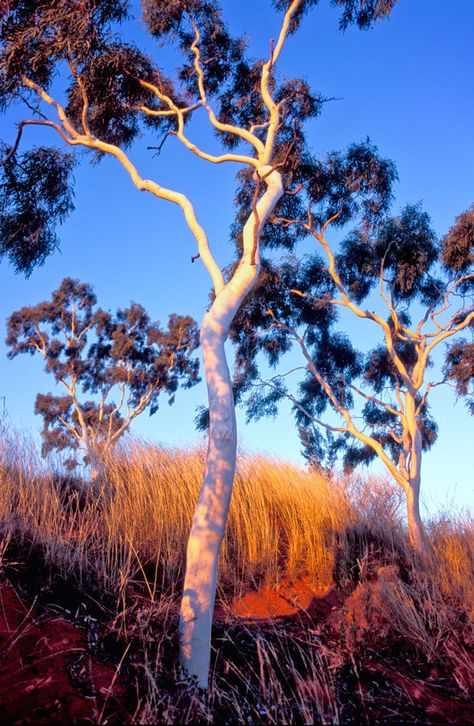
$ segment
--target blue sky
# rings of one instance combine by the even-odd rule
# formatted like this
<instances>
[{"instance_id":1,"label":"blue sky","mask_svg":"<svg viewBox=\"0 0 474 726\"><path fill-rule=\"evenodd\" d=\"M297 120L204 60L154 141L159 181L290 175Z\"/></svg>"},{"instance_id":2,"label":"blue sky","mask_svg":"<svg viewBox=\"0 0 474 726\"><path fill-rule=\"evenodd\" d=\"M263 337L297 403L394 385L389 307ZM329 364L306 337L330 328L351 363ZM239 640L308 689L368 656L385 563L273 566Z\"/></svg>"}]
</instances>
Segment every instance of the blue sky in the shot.
<instances>
[{"instance_id":1,"label":"blue sky","mask_svg":"<svg viewBox=\"0 0 474 726\"><path fill-rule=\"evenodd\" d=\"M445 233L457 215L474 202L474 157L472 131L474 124L472 41L474 6L473 0L400 0L391 17L367 33L352 29L342 35L337 28L337 12L325 2L309 14L301 31L289 40L281 60L281 74L303 76L323 95L341 99L325 105L322 117L309 125L308 136L314 150L322 154L370 136L382 153L396 161L400 180L396 188L395 211L408 202L421 200L439 234ZM123 171L108 159L92 167L85 160L76 171L76 211L60 230L61 249L27 280L15 275L4 260L0 265L0 396L5 396L10 423L21 428L38 430L40 422L32 413L36 392L51 390L51 381L42 373L40 360L21 357L8 362L4 343L6 318L15 308L45 300L66 275L92 283L103 308L117 308L134 300L143 304L154 318L165 322L170 312L189 313L199 320L206 308L210 284L203 265L189 263L196 246L177 208L136 191ZM189 155L174 142L167 143L158 160L145 146L153 140L142 139L130 153L143 175L189 194L205 227L219 262L226 264L233 254L229 234L236 166L211 166ZM449 392L436 389L431 404L439 425L439 441L424 461L424 497L431 510L440 504L474 505L473 480L473 420ZM201 440L193 425L195 406L206 402L204 383L191 391L180 393L173 408L165 403L155 417L144 415L133 425L136 432L156 440L181 446ZM224 13L235 31L246 34L254 55L266 55L270 39L278 34L278 19L267 0L223 0ZM283 409L279 418L245 426L239 414L239 440L244 448L269 452L301 462L299 442L292 421ZM128 31L168 65L173 61L169 48L159 49L145 37L137 8L136 21L130 23ZM217 143L198 119L191 126L193 139L214 149ZM28 135L33 143L57 142L51 131ZM2 119L1 137L11 139L14 133L10 118Z\"/></svg>"}]
</instances>

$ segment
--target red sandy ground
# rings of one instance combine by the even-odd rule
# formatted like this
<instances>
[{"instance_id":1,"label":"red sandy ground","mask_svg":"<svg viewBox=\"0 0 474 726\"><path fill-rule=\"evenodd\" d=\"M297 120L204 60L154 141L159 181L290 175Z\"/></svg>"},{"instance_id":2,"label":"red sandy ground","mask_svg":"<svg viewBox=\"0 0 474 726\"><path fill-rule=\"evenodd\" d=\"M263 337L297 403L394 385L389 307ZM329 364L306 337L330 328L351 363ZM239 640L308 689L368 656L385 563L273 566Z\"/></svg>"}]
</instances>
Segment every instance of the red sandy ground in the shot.
<instances>
[{"instance_id":1,"label":"red sandy ground","mask_svg":"<svg viewBox=\"0 0 474 726\"><path fill-rule=\"evenodd\" d=\"M101 662L91 654L84 631L72 623L54 614L40 615L34 607L27 608L10 585L5 582L0 585L0 723L24 724L75 723L120 723L129 720L124 707L127 696L126 685L111 664ZM238 618L250 624L267 621L289 622L301 617L302 628L307 617L316 626L328 626L337 637L343 637L344 623L349 623L356 639L370 639L370 628L382 626L374 620L379 596L378 582L358 586L352 593L330 590L323 592L316 591L304 579L296 582L282 581L277 589L262 588L259 592L250 592L234 602L229 610L218 609L217 618ZM464 724L474 723L474 714L467 704L451 698L427 679L421 681L394 669L372 662L368 669L389 687L403 693L408 702L422 708L428 717L435 717L435 723ZM371 614L368 618L366 607L368 585L370 589Z\"/></svg>"},{"instance_id":2,"label":"red sandy ground","mask_svg":"<svg viewBox=\"0 0 474 726\"><path fill-rule=\"evenodd\" d=\"M286 580L281 581L277 588L262 588L257 592L250 592L234 602L231 609L234 615L242 619L257 620L264 620L280 618L287 618L302 613L306 613L312 616L319 615L318 620L322 619L326 620L332 610L336 608L341 599L334 589L322 591L315 590L308 581L301 579L293 582Z\"/></svg>"},{"instance_id":3,"label":"red sandy ground","mask_svg":"<svg viewBox=\"0 0 474 726\"><path fill-rule=\"evenodd\" d=\"M236 616L248 623L280 620L288 621L301 616L302 624L309 619L316 627L326 625L337 638L342 636L348 624L354 641L369 643L373 629L378 630L378 638L383 633L384 623L380 613L382 591L378 580L358 585L351 593L331 588L325 591L317 591L306 579L295 581L282 580L278 588L262 588L257 592L250 592L233 602L229 613L219 612L220 616ZM422 708L430 721L433 716L438 723L462 725L474 724L474 706L445 695L436 683L436 673L427 683L392 668L371 662L368 671L379 675L389 689L395 688L406 695L408 702ZM469 668L474 669L474 654Z\"/></svg>"},{"instance_id":4,"label":"red sandy ground","mask_svg":"<svg viewBox=\"0 0 474 726\"><path fill-rule=\"evenodd\" d=\"M101 717L117 718L122 710L118 704L124 700L124 687L115 676L115 668L92 657L87 646L85 633L75 625L55 615L39 616L34 608L27 609L11 586L5 582L0 585L0 723L25 724L40 724L63 723L67 720L76 723L97 723Z\"/></svg>"}]
</instances>

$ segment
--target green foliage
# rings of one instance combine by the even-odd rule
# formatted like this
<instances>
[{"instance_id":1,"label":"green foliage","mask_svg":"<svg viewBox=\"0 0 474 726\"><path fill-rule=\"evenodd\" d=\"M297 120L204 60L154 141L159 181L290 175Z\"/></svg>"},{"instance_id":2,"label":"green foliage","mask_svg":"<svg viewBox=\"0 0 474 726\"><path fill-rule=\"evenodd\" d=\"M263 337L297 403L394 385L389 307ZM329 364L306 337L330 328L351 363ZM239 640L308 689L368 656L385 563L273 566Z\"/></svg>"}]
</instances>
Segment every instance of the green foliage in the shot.
<instances>
[{"instance_id":1,"label":"green foliage","mask_svg":"<svg viewBox=\"0 0 474 726\"><path fill-rule=\"evenodd\" d=\"M87 130L105 142L125 148L132 144L146 128L158 136L158 144L177 129L174 115L143 114L139 109L144 105L154 113L167 108L142 82L153 83L182 109L203 104L198 87L193 46L197 36L206 97L213 100L219 120L245 128L255 126L255 134L264 139L268 110L262 100L260 85L263 60L248 57L245 40L232 35L225 23L218 0L142 0L143 23L154 38L172 42L183 59L175 80L164 77L157 61L121 37L121 25L130 17L130 2L105 0L11 0L0 7L0 110L26 103L34 118L27 123L41 122L44 117L38 106L37 90L25 85L25 77L47 91L58 74L65 87L66 115L79 134ZM326 100L310 89L304 78L278 78L272 67L268 86L283 111L273 159L283 173L287 191L310 179L309 194L323 216L334 200L339 203L342 191L345 197L341 223L360 208L371 221L384 207L395 172L387 161L379 161L385 168L373 169L363 156L368 153L375 161L374 148L356 144L343 156L335 154L322 161L313 158L306 147L302 123L317 116ZM8 256L17 270L29 273L59 244L54 229L73 208L67 190L70 161L56 150L43 154L44 167L17 154L18 140L10 149L5 144L5 178L0 199L3 209L2 229L6 229L0 252ZM395 0L332 0L342 12L341 27L354 23L363 29L390 13ZM242 214L247 214L257 186L252 173L242 172L236 198L238 213L232 234L239 237ZM265 232L263 244L291 249L301 237L295 226L281 234L273 224ZM284 195L275 216L301 216L306 210L305 194ZM290 31L295 32L304 14L318 2L304 0L293 17ZM56 176L61 183L54 200L41 203L42 193ZM217 132L222 145L233 148L240 140L235 134ZM275 9L284 13L291 4L288 0L275 0ZM38 190L29 201L23 191L26 185ZM368 194L372 198L371 207L362 199ZM100 158L100 152L93 151L93 159ZM378 191L371 187L377 177ZM362 177L356 170L362 165ZM88 98L84 114L84 98Z\"/></svg>"},{"instance_id":2,"label":"green foliage","mask_svg":"<svg viewBox=\"0 0 474 726\"><path fill-rule=\"evenodd\" d=\"M459 340L448 349L446 356L444 371L446 378L454 383L458 395L465 398L468 409L474 416L474 342L468 340L463 338Z\"/></svg>"},{"instance_id":3,"label":"green foliage","mask_svg":"<svg viewBox=\"0 0 474 726\"><path fill-rule=\"evenodd\" d=\"M367 163L353 166L356 194L361 190L367 195L362 205L358 195L350 217L355 222L334 258L334 267L341 286L340 290L322 257L315 255L270 263L265 261L261 278L240 309L230 334L237 347L235 380L238 385L238 400L245 401L249 420L276 414L281 400L290 398L305 457L319 465L325 460L330 464L340 455L347 470L369 462L378 454L371 446L355 441L343 422L323 437L316 427L332 420L330 413L344 407L361 421L360 427L386 450L397 465L403 448L403 419L395 414L408 383L394 361L394 355L405 368L407 377L414 379L421 355L437 333L446 332L446 359L440 383L452 383L460 396L466 397L469 409L474 412L474 348L471 341L455 338L456 330L474 311L472 257L472 209L460 215L446 237L438 239L432 230L429 216L417 205L407 205L397 217L389 217L382 212L390 203L390 186L386 186L377 217L370 225L363 210L377 204L368 194L366 179L377 198L379 186L374 170L383 168L369 153L359 156ZM338 330L340 304L346 306L341 289L355 305L371 301L380 294L382 284L389 315L387 323L393 351L385 340L366 353L359 347L356 336L349 337ZM309 360L303 360L297 393L290 390L284 376L261 379L259 355L263 355L270 367L276 367L296 342L297 335L304 344ZM428 450L437 439L437 425L431 416L425 394L417 383L416 394L416 415L423 450ZM426 337L423 331L410 335L405 332L415 314L423 326L428 320L434 329ZM336 185L333 200L335 206L338 194Z\"/></svg>"},{"instance_id":4,"label":"green foliage","mask_svg":"<svg viewBox=\"0 0 474 726\"><path fill-rule=\"evenodd\" d=\"M179 387L188 388L198 382L198 360L191 357L199 343L198 327L191 317L170 315L167 330L151 320L143 307L135 303L113 314L97 307L97 300L91 286L66 277L49 301L15 311L8 320L7 344L10 348L9 357L13 358L19 354L42 354L46 370L66 391L68 395L37 394L35 412L43 417L43 453L45 457L51 450L86 449L86 459L93 453L98 456L118 441L134 418L148 408L151 415L157 411L160 395L167 395L171 404Z\"/></svg>"},{"instance_id":5,"label":"green foliage","mask_svg":"<svg viewBox=\"0 0 474 726\"><path fill-rule=\"evenodd\" d=\"M38 147L21 155L18 159L10 158L0 168L0 259L5 256L10 260L16 272L23 272L28 275L36 265L43 263L46 258L59 244L55 229L56 224L61 223L74 208L71 181L73 162L72 156L55 149Z\"/></svg>"},{"instance_id":6,"label":"green foliage","mask_svg":"<svg viewBox=\"0 0 474 726\"><path fill-rule=\"evenodd\" d=\"M262 70L268 59L250 58L244 38L234 37L224 21L225 4L214 0L142 0L144 26L155 40L171 43L182 58L175 78L165 78L156 59L125 41L122 31L130 9L127 2L112 3L108 0L57 0L37 3L15 0L5 6L1 16L0 93L2 106L25 100L39 115L37 91L26 88L24 75L48 90L56 73L60 75L67 101L65 113L76 131L124 149L133 144L144 130L156 135L158 144L177 131L177 117L170 112L169 102L182 109L186 123L199 108L211 104L221 122L252 130L257 140L265 141L270 114L261 92ZM336 259L341 278L356 300L364 300L377 283L382 262L392 295L406 307L415 299L430 304L439 298L441 286L432 272L439 252L426 215L416 207L407 207L398 218L387 217L397 176L394 163L383 157L369 139L323 156L314 155L307 142L302 125L320 114L328 100L309 87L305 79L279 77L275 64L269 63L268 87L280 113L271 163L280 171L285 192L261 235L262 247L293 251L308 234L308 225L320 226L332 217L335 227L353 226ZM337 288L319 256L313 255L297 260L287 256L283 264L265 261L258 284L238 314L231 336L238 349L234 393L238 401L257 377L256 357L261 351L274 366L293 343L287 329L270 325L269 311L287 326L306 326L308 350L349 404L353 395L344 383L364 376L371 366L348 337L336 332L337 310L329 304ZM102 312L93 316L96 339L88 354L86 391L99 395L107 381L101 367L106 357L125 354L135 318L145 331L149 322L140 308L131 308L110 319ZM340 15L341 29L354 25L364 30L391 12L396 0L331 0ZM242 229L261 192L262 183L250 165L239 173L235 200L237 212L231 232L239 253ZM20 240L16 267L28 271L58 243L52 229L71 208L65 201L66 178L54 199L47 197L50 210L57 201L58 212L49 215L40 254L21 257L29 242ZM322 386L305 381L301 390L305 404L322 414L328 404ZM47 352L51 372L65 371L62 347L56 341ZM314 0L303 0L290 20L290 33L295 32L306 13L319 3ZM242 137L228 129L214 130L224 148L241 147ZM274 390L266 399L253 396L256 411L275 411L279 394ZM6 170L20 178L21 161L15 144L7 154ZM69 358L82 376L81 344L69 342ZM273 5L280 14L291 8L291 0L274 0ZM196 53L200 60L201 77L196 71ZM158 88L158 95L150 91L149 83ZM38 207L40 194L32 197ZM134 338L133 346L145 346ZM301 427L301 409L296 416ZM141 390L130 403L140 399ZM24 177L22 189L30 182Z\"/></svg>"},{"instance_id":7,"label":"green foliage","mask_svg":"<svg viewBox=\"0 0 474 726\"><path fill-rule=\"evenodd\" d=\"M51 2L32 0L13 0L3 4L0 13L0 31L2 42L0 57L0 105L6 104L9 99L17 97L22 91L22 76L26 75L42 86L49 87L54 75L57 64L62 61L75 59L78 64L99 53L103 45L107 41L111 24L125 18L128 2L120 0L55 0Z\"/></svg>"},{"instance_id":8,"label":"green foliage","mask_svg":"<svg viewBox=\"0 0 474 726\"><path fill-rule=\"evenodd\" d=\"M442 257L444 265L450 271L456 273L468 271L472 266L474 262L474 205L471 208L456 218L455 224L449 231L442 241Z\"/></svg>"}]
</instances>

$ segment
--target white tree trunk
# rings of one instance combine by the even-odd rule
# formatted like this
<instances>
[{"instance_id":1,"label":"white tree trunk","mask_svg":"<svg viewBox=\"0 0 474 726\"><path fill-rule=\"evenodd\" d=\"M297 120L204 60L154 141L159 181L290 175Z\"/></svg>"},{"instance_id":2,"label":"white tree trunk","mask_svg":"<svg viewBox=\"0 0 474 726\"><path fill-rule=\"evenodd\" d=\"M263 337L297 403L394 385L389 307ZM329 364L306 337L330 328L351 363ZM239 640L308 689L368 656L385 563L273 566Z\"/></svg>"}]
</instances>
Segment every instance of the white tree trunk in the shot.
<instances>
[{"instance_id":1,"label":"white tree trunk","mask_svg":"<svg viewBox=\"0 0 474 726\"><path fill-rule=\"evenodd\" d=\"M407 514L409 537L411 545L415 551L421 554L425 551L427 542L424 526L420 514L419 502L420 486L420 480L410 481L406 493Z\"/></svg>"},{"instance_id":2,"label":"white tree trunk","mask_svg":"<svg viewBox=\"0 0 474 726\"><path fill-rule=\"evenodd\" d=\"M406 393L406 407L405 414L407 419L410 436L409 480L406 490L407 518L410 543L415 551L421 554L425 551L427 542L423 523L420 514L419 503L421 480L422 446L422 436L417 421L415 396L411 393Z\"/></svg>"},{"instance_id":3,"label":"white tree trunk","mask_svg":"<svg viewBox=\"0 0 474 726\"><path fill-rule=\"evenodd\" d=\"M209 401L210 428L205 475L194 515L187 548L186 567L180 617L180 646L182 667L189 676L195 677L200 687L207 688L210 662L212 620L214 607L219 549L224 536L235 471L237 438L235 410L229 371L224 347L231 323L241 303L256 281L259 270L259 256L258 241L261 229L283 192L280 173L272 171L265 180L267 188L257 204L257 214L252 212L244 228L242 258L232 278L216 298L203 320L201 331L201 342ZM261 176L270 171L270 167L261 169Z\"/></svg>"},{"instance_id":4,"label":"white tree trunk","mask_svg":"<svg viewBox=\"0 0 474 726\"><path fill-rule=\"evenodd\" d=\"M94 483L99 479L105 470L105 466L104 459L103 455L99 454L95 448L88 446L86 450L89 463L90 474L91 482Z\"/></svg>"},{"instance_id":5,"label":"white tree trunk","mask_svg":"<svg viewBox=\"0 0 474 726\"><path fill-rule=\"evenodd\" d=\"M411 545L416 552L423 554L426 550L427 542L425 529L421 518L419 502L420 497L421 477L422 443L422 438L421 433L417 427L415 437L412 443L412 449L410 473L410 478L406 492L407 514L409 537Z\"/></svg>"}]
</instances>

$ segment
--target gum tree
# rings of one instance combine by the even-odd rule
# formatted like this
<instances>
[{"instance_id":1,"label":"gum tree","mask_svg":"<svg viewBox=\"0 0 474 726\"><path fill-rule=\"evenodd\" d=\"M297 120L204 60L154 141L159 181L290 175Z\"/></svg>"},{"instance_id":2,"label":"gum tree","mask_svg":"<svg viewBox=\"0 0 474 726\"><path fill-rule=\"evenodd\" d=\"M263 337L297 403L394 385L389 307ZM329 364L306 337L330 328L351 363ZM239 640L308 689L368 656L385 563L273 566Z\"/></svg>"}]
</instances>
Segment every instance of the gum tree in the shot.
<instances>
[{"instance_id":1,"label":"gum tree","mask_svg":"<svg viewBox=\"0 0 474 726\"><path fill-rule=\"evenodd\" d=\"M317 223L323 216L337 226L350 204L356 203L352 194L341 194L342 206L330 216L310 199L306 219L279 219L283 227L301 227L312 237L322 254L266 266L266 275L239 311L231 334L238 347L236 381L240 397L245 397L249 420L276 413L280 400L290 399L307 460L318 466L341 455L346 471L378 458L405 492L410 543L420 553L426 548L426 537L420 514L419 502L423 451L430 449L437 437L437 427L428 410L433 388L451 384L474 412L474 208L460 215L445 237L439 240L432 230L428 215L417 206L407 206L398 217L386 217L371 227L364 215L335 252L328 223ZM300 352L299 362L287 373L264 379L257 365L259 352L275 367L293 345ZM364 340L374 345L367 353L358 345L360 328L355 327L350 336L337 327L340 310L365 324ZM356 179L352 163L351 185L362 190L363 178ZM335 156L328 159L326 173L332 173ZM288 384L296 375L299 385ZM444 366L438 362L444 352Z\"/></svg>"},{"instance_id":2,"label":"gum tree","mask_svg":"<svg viewBox=\"0 0 474 726\"><path fill-rule=\"evenodd\" d=\"M129 428L133 420L147 409L153 414L158 410L160 395L167 395L171 404L179 386L188 388L198 382L199 361L191 356L200 342L196 322L190 317L171 315L166 331L150 319L143 307L135 303L113 314L97 307L97 300L91 286L67 277L52 295L50 300L13 312L7 322L7 345L10 349L8 356L13 358L20 354L40 355L44 360L44 368L62 389L65 395L37 394L34 411L43 417L43 456L53 451L71 450L75 454L83 452L85 463L90 465L92 480L99 475L104 458L116 445ZM70 468L78 464L77 455L65 461Z\"/></svg>"},{"instance_id":3,"label":"gum tree","mask_svg":"<svg viewBox=\"0 0 474 726\"><path fill-rule=\"evenodd\" d=\"M303 122L319 114L323 100L311 91L304 80L278 78L278 65L287 37L297 30L305 14L318 0L273 0L274 8L282 14L281 27L265 59L248 58L244 40L231 35L223 21L218 0L142 0L143 20L152 38L170 41L183 61L175 77L166 77L156 61L118 34L130 8L126 0L9 0L1 6L0 96L4 107L16 103L24 114L6 156L5 170L10 170L3 189L5 199L16 178L23 179L25 158L21 153L22 137L31 125L54 135L69 151L80 150L90 153L95 161L106 155L115 159L138 189L177 206L196 242L197 254L212 279L213 300L201 324L201 339L209 402L209 443L204 480L194 516L188 546L180 625L182 666L204 687L207 683L218 555L224 532L234 476L237 441L233 394L224 346L233 317L259 276L261 240L278 205L281 216L301 204L298 187L307 176ZM190 197L143 176L132 160L133 145L142 131L156 136L158 148L170 138L209 164L235 163L240 169L237 188L238 215L233 232L238 243L235 263L226 273L217 263ZM368 29L374 21L387 15L397 0L330 0L341 12L342 29L353 23ZM55 243L48 234L27 236L21 225L15 234L2 238L2 250L16 246L21 235L32 256L40 256ZM190 136L188 121L196 116L214 132L223 150L215 154L195 144ZM299 235L267 235L271 243L291 249ZM56 72L64 82L64 92L58 95L51 90ZM19 185L19 208L26 207L27 186ZM64 170L68 172L68 156L55 148ZM40 197L33 199L34 212Z\"/></svg>"}]
</instances>

